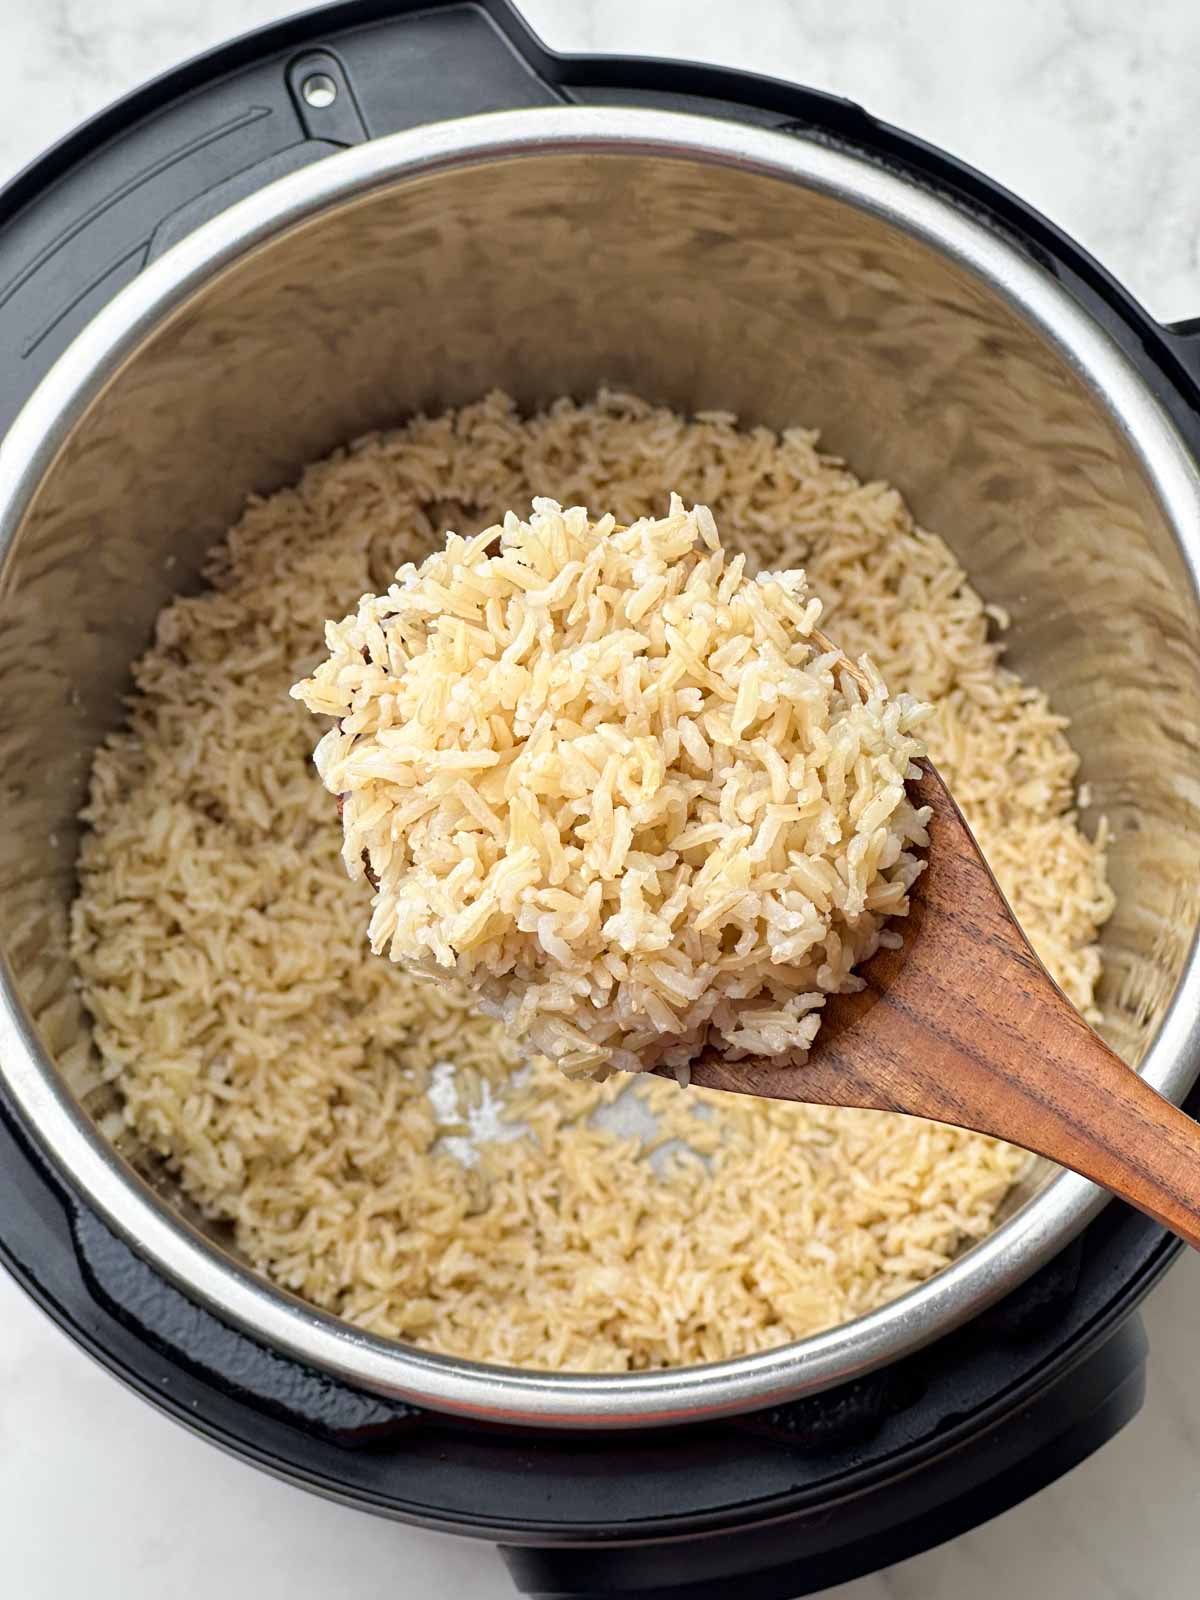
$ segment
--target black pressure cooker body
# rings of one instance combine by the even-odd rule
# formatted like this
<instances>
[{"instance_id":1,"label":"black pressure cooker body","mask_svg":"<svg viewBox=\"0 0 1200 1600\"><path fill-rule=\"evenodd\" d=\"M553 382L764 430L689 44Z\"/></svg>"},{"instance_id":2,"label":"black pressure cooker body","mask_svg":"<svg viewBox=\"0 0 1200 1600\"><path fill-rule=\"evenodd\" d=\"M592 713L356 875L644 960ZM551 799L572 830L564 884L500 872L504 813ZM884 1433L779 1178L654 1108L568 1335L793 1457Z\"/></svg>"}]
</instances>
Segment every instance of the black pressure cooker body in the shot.
<instances>
[{"instance_id":1,"label":"black pressure cooker body","mask_svg":"<svg viewBox=\"0 0 1200 1600\"><path fill-rule=\"evenodd\" d=\"M184 1295L113 1234L41 1155L0 1084L0 1254L17 1280L78 1343L146 1399L217 1444L295 1484L400 1521L498 1541L521 1592L547 1597L628 1596L704 1600L737 1591L748 1600L802 1596L893 1563L983 1522L1051 1482L1106 1441L1136 1413L1144 1395L1146 1339L1135 1308L1180 1249L1156 1224L1116 1203L1016 1293L934 1346L838 1389L758 1413L684 1427L589 1432L477 1424L352 1389L256 1342ZM839 99L774 81L671 61L553 55L531 36L503 0L409 6L398 0L355 0L287 20L192 61L104 112L42 157L0 194L0 433L71 339L145 265L196 227L278 177L352 144L421 124L480 112L561 103L638 105L736 119L849 148L983 216L1056 277L1122 347L1200 456L1200 346L1190 326L1162 329L1073 242L989 180Z\"/></svg>"}]
</instances>

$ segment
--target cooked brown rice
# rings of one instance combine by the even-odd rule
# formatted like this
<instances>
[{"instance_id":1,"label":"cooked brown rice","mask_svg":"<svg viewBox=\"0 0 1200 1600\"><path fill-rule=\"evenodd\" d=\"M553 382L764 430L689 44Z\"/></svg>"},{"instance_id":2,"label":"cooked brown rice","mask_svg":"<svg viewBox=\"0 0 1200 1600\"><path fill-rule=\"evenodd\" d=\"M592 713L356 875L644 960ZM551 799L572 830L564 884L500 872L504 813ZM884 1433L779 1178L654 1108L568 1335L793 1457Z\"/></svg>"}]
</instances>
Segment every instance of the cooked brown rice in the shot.
<instances>
[{"instance_id":1,"label":"cooked brown rice","mask_svg":"<svg viewBox=\"0 0 1200 1600\"><path fill-rule=\"evenodd\" d=\"M923 749L913 732L932 710L904 693L892 698L865 656L857 673L815 628L822 608L801 571L747 574L742 553L727 561L712 514L673 495L667 512L626 525L539 497L527 522L513 512L469 540L450 532L445 543L324 632L330 655L291 694L334 722L318 743L314 762L327 788L342 801L345 862L353 878L373 881L370 946L420 976L459 979L533 1053L578 1078L672 1066L682 1081L699 1052L803 1061L817 1031L825 996L862 986L852 969L880 946L887 917L904 916L928 835L904 788Z\"/></svg>"},{"instance_id":2,"label":"cooked brown rice","mask_svg":"<svg viewBox=\"0 0 1200 1600\"><path fill-rule=\"evenodd\" d=\"M311 764L311 719L287 688L316 665L324 619L428 551L447 525L469 535L544 487L562 503L607 506L624 523L660 509L670 488L716 508L726 541L755 567L804 565L837 642L855 655L868 648L889 684L936 705L922 731L1038 951L1074 1001L1088 1009L1099 968L1094 933L1111 908L1102 841L1088 841L1072 813L1075 757L1044 696L1000 667L984 607L941 540L915 527L895 489L858 481L805 431L742 431L723 415L687 420L621 395L556 405L526 420L496 394L477 404L362 441L309 469L296 487L253 502L211 560L212 589L168 605L136 673L128 727L97 752L73 925L74 951L105 1071L122 1092L128 1122L207 1215L231 1224L240 1250L279 1282L364 1327L465 1356L551 1368L617 1370L709 1360L773 1346L871 1310L921 1281L988 1230L1024 1156L992 1140L910 1119L709 1096L654 1079L570 1084L543 1067L515 1077L513 1046L458 993L417 980L364 950L362 890L344 873L339 821Z\"/></svg>"}]
</instances>

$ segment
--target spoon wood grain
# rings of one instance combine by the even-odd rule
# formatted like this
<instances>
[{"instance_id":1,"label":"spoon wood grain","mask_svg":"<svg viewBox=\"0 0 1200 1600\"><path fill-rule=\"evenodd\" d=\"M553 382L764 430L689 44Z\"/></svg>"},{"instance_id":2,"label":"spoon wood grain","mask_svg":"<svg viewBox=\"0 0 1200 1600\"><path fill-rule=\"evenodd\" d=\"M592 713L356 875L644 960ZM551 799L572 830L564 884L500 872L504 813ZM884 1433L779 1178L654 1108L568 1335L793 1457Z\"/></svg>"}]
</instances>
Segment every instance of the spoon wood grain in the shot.
<instances>
[{"instance_id":1,"label":"spoon wood grain","mask_svg":"<svg viewBox=\"0 0 1200 1600\"><path fill-rule=\"evenodd\" d=\"M1200 1248L1200 1126L1152 1089L1097 1036L1054 983L1025 939L950 793L932 768L922 762L921 776L908 785L914 804L931 807L928 865L912 890L910 916L893 924L905 939L901 950L882 950L858 970L868 986L858 994L829 997L813 1050L805 1063L730 1062L713 1053L692 1063L691 1082L703 1087L783 1100L901 1112L990 1134L1044 1155L1111 1190Z\"/></svg>"}]
</instances>

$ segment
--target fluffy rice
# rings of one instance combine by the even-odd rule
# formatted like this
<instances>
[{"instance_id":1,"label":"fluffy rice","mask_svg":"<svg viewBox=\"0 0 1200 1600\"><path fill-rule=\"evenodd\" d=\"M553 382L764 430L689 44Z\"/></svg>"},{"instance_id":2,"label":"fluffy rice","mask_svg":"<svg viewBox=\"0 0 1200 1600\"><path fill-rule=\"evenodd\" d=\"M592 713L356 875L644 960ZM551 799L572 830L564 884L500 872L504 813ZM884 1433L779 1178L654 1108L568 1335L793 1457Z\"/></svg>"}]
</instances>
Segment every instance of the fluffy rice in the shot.
<instances>
[{"instance_id":1,"label":"fluffy rice","mask_svg":"<svg viewBox=\"0 0 1200 1600\"><path fill-rule=\"evenodd\" d=\"M726 543L746 553L748 568L804 566L836 641L855 656L868 647L886 682L936 706L922 731L1038 951L1074 1002L1089 1013L1099 966L1094 934L1111 908L1102 841L1086 839L1073 813L1076 758L1043 695L1002 668L985 608L941 540L915 526L894 488L860 482L806 431L743 431L723 415L686 420L623 395L559 404L527 420L499 395L358 443L308 470L297 486L253 502L210 561L211 589L168 605L136 670L128 727L97 752L73 920L73 946L103 1065L136 1138L161 1155L191 1200L276 1281L363 1327L457 1355L548 1368L623 1370L719 1359L799 1338L874 1308L922 1281L989 1228L1025 1157L992 1140L910 1119L710 1096L651 1078L572 1084L542 1067L515 1078L513 1046L461 993L419 981L364 950L362 894L341 863L341 827L311 763L311 719L287 689L318 664L323 624L352 595L381 589L403 562L422 559L447 525L469 534L546 488L562 503L607 506L625 524L660 509L670 488L717 509Z\"/></svg>"},{"instance_id":2,"label":"fluffy rice","mask_svg":"<svg viewBox=\"0 0 1200 1600\"><path fill-rule=\"evenodd\" d=\"M469 540L450 532L445 547L400 570L384 595L364 594L351 616L325 627L329 658L291 692L313 711L336 720L317 745L316 768L342 804L345 861L353 878L373 881L370 947L420 975L459 978L528 1048L577 1078L670 1065L682 1078L699 1052L803 1060L817 1031L825 996L862 985L851 969L878 949L886 918L905 915L927 833L904 788L922 747L912 732L931 710L905 694L892 700L865 658L857 675L815 628L821 608L801 571L746 576L744 554L727 561L711 511L672 497L668 513L626 526L536 497L529 522L513 513Z\"/></svg>"}]
</instances>

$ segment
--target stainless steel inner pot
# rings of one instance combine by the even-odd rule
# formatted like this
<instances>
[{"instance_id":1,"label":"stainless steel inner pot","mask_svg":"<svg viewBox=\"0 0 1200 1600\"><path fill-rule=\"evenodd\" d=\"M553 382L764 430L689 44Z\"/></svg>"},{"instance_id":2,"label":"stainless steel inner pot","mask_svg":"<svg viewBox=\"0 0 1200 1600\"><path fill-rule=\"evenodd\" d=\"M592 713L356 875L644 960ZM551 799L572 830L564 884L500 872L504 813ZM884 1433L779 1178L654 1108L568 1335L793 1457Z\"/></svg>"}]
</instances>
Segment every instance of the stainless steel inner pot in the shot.
<instances>
[{"instance_id":1,"label":"stainless steel inner pot","mask_svg":"<svg viewBox=\"0 0 1200 1600\"><path fill-rule=\"evenodd\" d=\"M130 665L171 593L196 585L201 556L253 491L271 491L345 438L503 386L528 405L614 383L682 409L731 408L747 423L819 425L827 446L901 487L922 522L947 537L982 593L1013 613L1008 659L1071 717L1094 818L1108 816L1119 908L1104 934L1108 1037L1164 1092L1179 1099L1196 1077L1200 786L1197 781L1199 486L1195 465L1140 376L1049 276L996 232L864 160L785 134L670 113L570 108L509 113L440 124L359 147L284 179L218 217L153 264L87 328L38 390L0 448L0 705L0 926L9 967L0 1026L0 1070L39 1142L92 1206L149 1260L220 1314L270 1345L367 1387L498 1420L617 1426L745 1410L845 1380L947 1332L1021 1281L1094 1215L1104 1199L1090 1184L1043 1164L1011 1202L1001 1228L920 1289L860 1321L775 1351L700 1369L608 1377L520 1372L441 1358L362 1334L267 1284L171 1207L170 1187L134 1149L110 1145L112 1097L97 1082L63 947L80 803L95 742L118 723Z\"/></svg>"}]
</instances>

